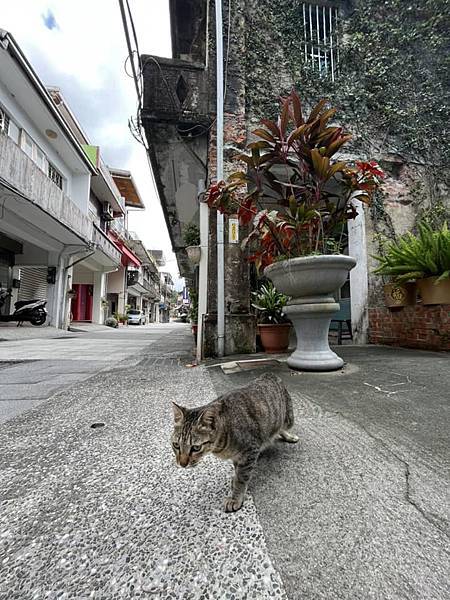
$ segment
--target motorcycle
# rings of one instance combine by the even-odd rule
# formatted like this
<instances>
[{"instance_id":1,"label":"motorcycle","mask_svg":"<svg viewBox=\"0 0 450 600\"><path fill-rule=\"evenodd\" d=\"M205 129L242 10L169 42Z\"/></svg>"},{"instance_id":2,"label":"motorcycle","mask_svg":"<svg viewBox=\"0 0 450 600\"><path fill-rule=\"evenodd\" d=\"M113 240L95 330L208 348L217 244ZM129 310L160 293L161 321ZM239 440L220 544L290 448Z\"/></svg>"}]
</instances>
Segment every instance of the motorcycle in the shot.
<instances>
[{"instance_id":1,"label":"motorcycle","mask_svg":"<svg viewBox=\"0 0 450 600\"><path fill-rule=\"evenodd\" d=\"M47 316L47 311L45 307L47 303L47 299L35 300L28 300L18 301L14 303L15 310L13 314L5 315L1 314L1 311L6 302L7 298L12 296L12 291L10 288L6 290L0 290L0 322L17 321L17 326L21 326L24 321L29 322L33 325L38 326L42 325L46 322Z\"/></svg>"}]
</instances>

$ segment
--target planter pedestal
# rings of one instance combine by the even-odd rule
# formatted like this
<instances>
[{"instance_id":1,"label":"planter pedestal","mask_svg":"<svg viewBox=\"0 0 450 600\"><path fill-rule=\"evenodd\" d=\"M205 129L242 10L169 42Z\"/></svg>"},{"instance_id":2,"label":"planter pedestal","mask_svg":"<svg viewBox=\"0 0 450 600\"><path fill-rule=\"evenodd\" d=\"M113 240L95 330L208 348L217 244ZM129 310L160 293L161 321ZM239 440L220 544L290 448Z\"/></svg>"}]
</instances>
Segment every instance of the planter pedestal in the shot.
<instances>
[{"instance_id":1,"label":"planter pedestal","mask_svg":"<svg viewBox=\"0 0 450 600\"><path fill-rule=\"evenodd\" d=\"M356 265L356 259L342 255L315 255L307 257L300 257L274 263L265 269L265 274L274 284L278 290L292 297L283 311L293 324L297 335L297 347L287 362L291 368L312 371L332 371L342 367L345 362L328 347L328 332L332 317L340 308L333 295L342 287L350 270Z\"/></svg>"},{"instance_id":2,"label":"planter pedestal","mask_svg":"<svg viewBox=\"0 0 450 600\"><path fill-rule=\"evenodd\" d=\"M309 299L303 298L300 303L290 303L285 307L284 312L293 323L297 337L297 345L296 349L287 360L288 366L294 369L318 371L327 371L339 369L345 362L330 349L328 341L328 335L331 318L339 309L339 304L335 302L333 298L329 299L324 297L322 302L318 302L316 297L314 303L307 303Z\"/></svg>"}]
</instances>

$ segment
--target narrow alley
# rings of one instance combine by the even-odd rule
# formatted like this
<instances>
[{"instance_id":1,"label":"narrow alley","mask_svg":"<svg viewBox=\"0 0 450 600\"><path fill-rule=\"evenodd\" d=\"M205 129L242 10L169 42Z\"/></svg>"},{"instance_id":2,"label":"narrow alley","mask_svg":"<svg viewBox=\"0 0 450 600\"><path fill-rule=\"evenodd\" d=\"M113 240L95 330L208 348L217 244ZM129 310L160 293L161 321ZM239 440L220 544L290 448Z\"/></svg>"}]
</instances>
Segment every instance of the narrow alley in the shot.
<instances>
[{"instance_id":1,"label":"narrow alley","mask_svg":"<svg viewBox=\"0 0 450 600\"><path fill-rule=\"evenodd\" d=\"M342 348L348 362L343 372L320 375L291 374L283 362L272 368L285 382L293 397L299 445L277 444L262 455L242 511L229 515L221 509L232 475L232 465L209 456L194 470L177 469L169 440L172 427L172 400L186 406L198 406L262 373L261 368L247 369L228 376L214 363L192 368L192 336L186 324L175 323L75 334L55 340L35 340L12 353L15 342L0 343L3 391L27 385L36 390L36 405L5 421L0 428L0 527L1 599L80 598L173 598L179 600L309 599L384 598L431 600L446 598L448 554L444 429L441 418L448 375L448 357L434 353L382 348ZM425 422L418 423L414 414L423 410L424 383L438 369L441 383L428 393ZM41 389L38 374L43 371L54 373L54 383ZM82 357L74 351L84 338L87 350ZM395 375L387 368L396 352ZM31 362L12 364L6 358ZM66 373L63 387L59 374Z\"/></svg>"}]
</instances>

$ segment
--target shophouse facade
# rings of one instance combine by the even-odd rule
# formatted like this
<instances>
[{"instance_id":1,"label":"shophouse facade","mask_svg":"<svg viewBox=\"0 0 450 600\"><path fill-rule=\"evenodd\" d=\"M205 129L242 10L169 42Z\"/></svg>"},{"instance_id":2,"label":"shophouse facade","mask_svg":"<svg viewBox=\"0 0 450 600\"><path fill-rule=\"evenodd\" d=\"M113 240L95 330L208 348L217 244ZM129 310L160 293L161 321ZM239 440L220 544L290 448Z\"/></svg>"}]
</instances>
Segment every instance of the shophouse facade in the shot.
<instances>
[{"instance_id":1,"label":"shophouse facade","mask_svg":"<svg viewBox=\"0 0 450 600\"><path fill-rule=\"evenodd\" d=\"M0 230L0 287L13 289L11 301L3 310L12 312L14 301L47 297L48 324L66 329L72 321L103 323L106 316L115 312L125 313L129 299L147 311L150 320L159 315L159 278L156 265L139 240L133 239L127 230L127 210L143 209L144 205L131 175L128 171L109 169L102 159L99 148L92 145L58 88L45 88L12 36L0 29L0 201L1 205ZM137 269L140 277L132 281L133 275Z\"/></svg>"},{"instance_id":2,"label":"shophouse facade","mask_svg":"<svg viewBox=\"0 0 450 600\"><path fill-rule=\"evenodd\" d=\"M47 88L56 107L89 158L96 170L90 181L88 204L88 216L92 223L92 252L75 260L71 275L71 288L72 294L70 313L71 321L91 322L102 324L108 313L107 300L107 274L118 270L121 264L122 256L121 249L108 237L108 229L114 220L124 218L126 210L125 203L101 155L99 147L93 146L74 115L58 87Z\"/></svg>"},{"instance_id":3,"label":"shophouse facade","mask_svg":"<svg viewBox=\"0 0 450 600\"><path fill-rule=\"evenodd\" d=\"M68 294L72 262L93 252L93 226L88 214L89 193L91 177L96 174L96 169L56 108L50 96L13 37L0 29L0 202L1 206L0 231L0 281L3 288L12 288L13 294L11 306L5 308L12 311L13 302L18 299L48 298L48 323L58 327L66 327L68 316Z\"/></svg>"}]
</instances>

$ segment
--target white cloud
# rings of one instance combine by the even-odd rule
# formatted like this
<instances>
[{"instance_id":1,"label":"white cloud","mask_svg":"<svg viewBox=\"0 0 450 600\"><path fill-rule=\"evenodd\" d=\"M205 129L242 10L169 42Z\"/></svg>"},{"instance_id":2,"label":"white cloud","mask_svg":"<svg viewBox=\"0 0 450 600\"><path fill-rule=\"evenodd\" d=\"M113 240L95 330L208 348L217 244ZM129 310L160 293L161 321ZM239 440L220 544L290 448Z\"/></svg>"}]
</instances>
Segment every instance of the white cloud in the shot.
<instances>
[{"instance_id":1,"label":"white cloud","mask_svg":"<svg viewBox=\"0 0 450 600\"><path fill-rule=\"evenodd\" d=\"M146 205L146 211L130 214L129 227L138 233L147 247L163 249L167 259L166 270L177 276L177 269L162 211L156 194L144 149L131 135L128 129L128 118L136 113L136 98L133 80L125 73L124 64L127 53L119 6L117 0L16 0L16 2L1 2L0 27L9 30L45 84L59 86L70 106L93 143L100 146L105 161L113 166L131 170ZM171 49L168 6L168 0L130 0L141 53L170 56ZM52 14L58 26L51 29L45 26L44 17Z\"/></svg>"}]
</instances>

